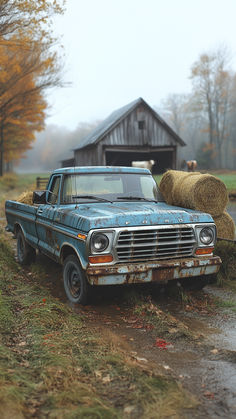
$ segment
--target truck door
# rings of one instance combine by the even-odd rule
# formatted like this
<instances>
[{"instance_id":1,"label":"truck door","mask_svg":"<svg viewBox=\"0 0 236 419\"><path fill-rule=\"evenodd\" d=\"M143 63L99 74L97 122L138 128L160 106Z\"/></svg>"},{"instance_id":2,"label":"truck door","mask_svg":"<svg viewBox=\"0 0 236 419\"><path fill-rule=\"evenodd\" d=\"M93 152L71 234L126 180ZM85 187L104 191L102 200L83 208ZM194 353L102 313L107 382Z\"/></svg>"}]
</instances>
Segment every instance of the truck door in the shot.
<instances>
[{"instance_id":1,"label":"truck door","mask_svg":"<svg viewBox=\"0 0 236 419\"><path fill-rule=\"evenodd\" d=\"M54 175L50 180L47 196L47 203L39 206L37 213L36 224L38 239L38 246L41 251L51 257L53 257L55 253L57 244L56 243L56 236L53 227L53 222L57 208L59 203L60 195L61 183L62 175Z\"/></svg>"}]
</instances>

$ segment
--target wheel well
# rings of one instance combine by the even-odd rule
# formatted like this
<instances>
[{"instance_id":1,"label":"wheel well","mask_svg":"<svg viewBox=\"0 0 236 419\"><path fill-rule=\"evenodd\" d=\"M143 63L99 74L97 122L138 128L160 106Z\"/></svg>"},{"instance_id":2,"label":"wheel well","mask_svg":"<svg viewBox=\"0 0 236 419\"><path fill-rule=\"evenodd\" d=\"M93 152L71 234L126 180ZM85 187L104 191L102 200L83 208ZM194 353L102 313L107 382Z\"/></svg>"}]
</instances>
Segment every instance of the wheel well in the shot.
<instances>
[{"instance_id":1,"label":"wheel well","mask_svg":"<svg viewBox=\"0 0 236 419\"><path fill-rule=\"evenodd\" d=\"M14 235L16 236L19 230L22 230L21 226L19 225L21 224L15 224L14 229Z\"/></svg>"},{"instance_id":2,"label":"wheel well","mask_svg":"<svg viewBox=\"0 0 236 419\"><path fill-rule=\"evenodd\" d=\"M76 252L75 251L71 246L66 245L62 248L61 252L60 257L61 262L63 263L66 258L71 255L73 255L77 256Z\"/></svg>"}]
</instances>

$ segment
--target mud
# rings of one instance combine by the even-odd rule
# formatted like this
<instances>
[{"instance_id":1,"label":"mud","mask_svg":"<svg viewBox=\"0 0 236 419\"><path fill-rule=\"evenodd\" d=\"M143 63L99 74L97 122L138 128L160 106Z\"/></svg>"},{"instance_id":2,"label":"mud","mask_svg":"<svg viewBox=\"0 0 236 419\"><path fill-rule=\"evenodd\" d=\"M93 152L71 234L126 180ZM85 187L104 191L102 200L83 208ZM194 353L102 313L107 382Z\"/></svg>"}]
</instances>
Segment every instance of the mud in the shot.
<instances>
[{"instance_id":1,"label":"mud","mask_svg":"<svg viewBox=\"0 0 236 419\"><path fill-rule=\"evenodd\" d=\"M195 396L198 401L198 406L190 413L185 414L184 418L201 418L212 419L216 418L229 419L236 419L236 413L236 312L229 308L217 308L212 311L205 309L188 311L187 305L161 292L155 295L155 303L162 311L170 314L187 327L191 332L193 337L181 336L177 338L172 338L171 333L165 338L170 344L164 349L155 346L156 339L161 337L155 329L148 327L141 319L135 320L129 299L127 299L127 287L118 287L97 287L90 306L72 306L73 310L82 316L87 327L92 328L106 339L111 340L139 363L152 371L174 377L184 388ZM63 287L61 267L43 256L38 254L37 265L42 265L46 273L40 282L50 290L52 294L67 304ZM198 296L213 296L225 301L236 301L236 296L235 292L207 286ZM130 286L128 293L132 294L132 288L137 293L137 287ZM143 294L142 287L138 287L140 299ZM30 268L24 268L27 275L31 274ZM144 293L151 292L151 288Z\"/></svg>"}]
</instances>

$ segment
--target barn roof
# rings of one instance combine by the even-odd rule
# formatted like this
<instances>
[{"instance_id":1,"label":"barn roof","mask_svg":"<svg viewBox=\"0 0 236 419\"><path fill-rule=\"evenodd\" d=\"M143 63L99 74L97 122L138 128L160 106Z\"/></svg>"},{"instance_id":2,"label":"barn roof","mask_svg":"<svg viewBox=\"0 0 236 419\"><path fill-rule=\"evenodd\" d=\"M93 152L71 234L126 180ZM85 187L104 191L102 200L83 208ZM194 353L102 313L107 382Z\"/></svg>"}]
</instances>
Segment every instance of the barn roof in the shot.
<instances>
[{"instance_id":1,"label":"barn roof","mask_svg":"<svg viewBox=\"0 0 236 419\"><path fill-rule=\"evenodd\" d=\"M158 121L173 137L179 144L183 146L187 144L179 137L165 121L159 116L157 112L152 109L141 97L128 104L114 111L80 142L79 146L74 151L81 149L94 145L102 139L106 135L123 119L139 105L143 105L147 107L153 115Z\"/></svg>"}]
</instances>

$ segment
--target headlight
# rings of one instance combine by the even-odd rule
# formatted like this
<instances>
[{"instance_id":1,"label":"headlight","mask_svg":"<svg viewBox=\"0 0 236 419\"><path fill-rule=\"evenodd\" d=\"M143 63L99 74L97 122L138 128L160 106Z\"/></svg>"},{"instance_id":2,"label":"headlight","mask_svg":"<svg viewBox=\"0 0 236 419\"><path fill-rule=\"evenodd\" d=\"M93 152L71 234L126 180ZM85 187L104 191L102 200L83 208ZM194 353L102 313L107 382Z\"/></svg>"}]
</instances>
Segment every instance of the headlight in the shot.
<instances>
[{"instance_id":1,"label":"headlight","mask_svg":"<svg viewBox=\"0 0 236 419\"><path fill-rule=\"evenodd\" d=\"M109 241L108 237L104 234L100 233L95 233L92 235L91 242L91 248L92 252L102 252L107 249L108 245L109 245Z\"/></svg>"},{"instance_id":2,"label":"headlight","mask_svg":"<svg viewBox=\"0 0 236 419\"><path fill-rule=\"evenodd\" d=\"M208 227L204 227L200 232L199 237L201 242L205 245L209 245L214 239L214 233L212 229Z\"/></svg>"}]
</instances>

